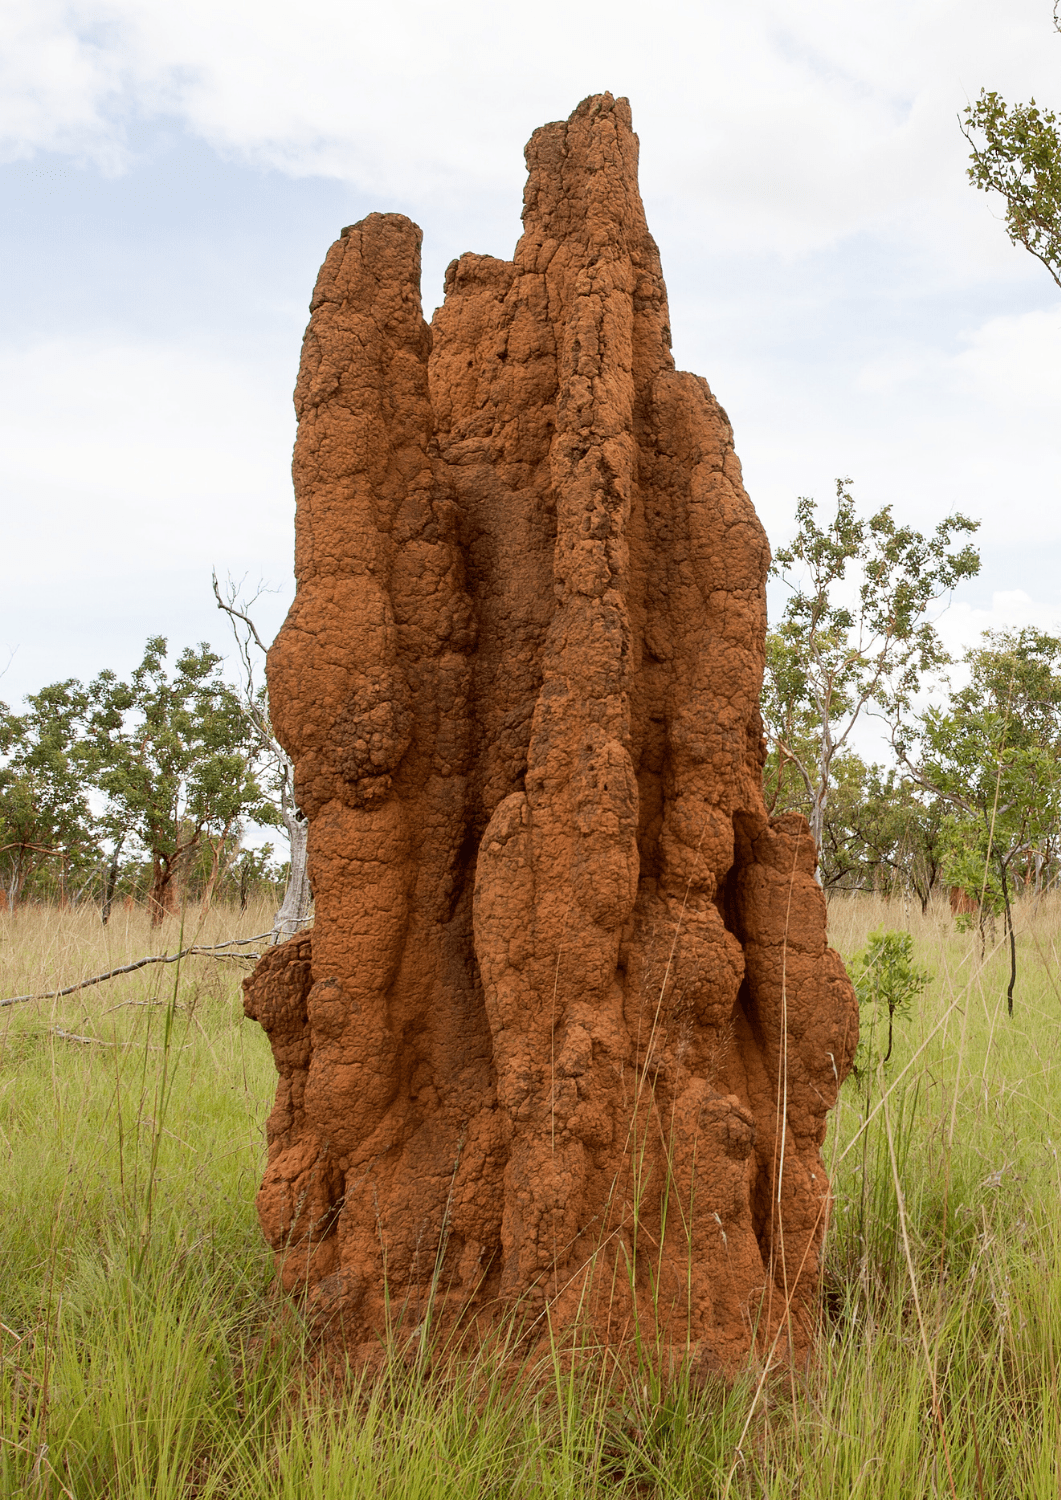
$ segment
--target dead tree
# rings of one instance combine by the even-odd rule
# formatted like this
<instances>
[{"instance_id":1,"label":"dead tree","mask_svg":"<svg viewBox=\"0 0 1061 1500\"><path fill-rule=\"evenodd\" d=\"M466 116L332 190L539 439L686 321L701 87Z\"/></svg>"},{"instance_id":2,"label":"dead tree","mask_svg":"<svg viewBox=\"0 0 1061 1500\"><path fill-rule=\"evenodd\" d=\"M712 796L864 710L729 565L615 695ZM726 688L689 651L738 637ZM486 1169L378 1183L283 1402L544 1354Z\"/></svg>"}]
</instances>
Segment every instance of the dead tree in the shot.
<instances>
[{"instance_id":1,"label":"dead tree","mask_svg":"<svg viewBox=\"0 0 1061 1500\"><path fill-rule=\"evenodd\" d=\"M265 658L267 650L249 612L262 589L242 608L234 585L229 580L227 600L222 597L216 573L212 576L213 590L218 607L229 616L243 669L242 698L245 713L256 734L259 753L272 762L279 800L279 812L288 836L290 853L288 876L283 900L275 916L271 939L274 944L284 941L305 928L309 921L311 898L307 869L307 847L308 823L294 796L294 764L274 734L269 714L268 693L265 685L256 686L255 649Z\"/></svg>"}]
</instances>

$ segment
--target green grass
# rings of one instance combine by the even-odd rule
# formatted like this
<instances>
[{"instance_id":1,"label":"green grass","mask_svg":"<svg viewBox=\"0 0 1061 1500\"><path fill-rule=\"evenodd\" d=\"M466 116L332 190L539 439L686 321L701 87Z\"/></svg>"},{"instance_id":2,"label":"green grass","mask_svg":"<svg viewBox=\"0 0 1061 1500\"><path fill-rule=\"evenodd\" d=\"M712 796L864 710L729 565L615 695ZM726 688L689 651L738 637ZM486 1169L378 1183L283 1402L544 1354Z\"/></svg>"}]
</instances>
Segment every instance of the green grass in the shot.
<instances>
[{"instance_id":1,"label":"green grass","mask_svg":"<svg viewBox=\"0 0 1061 1500\"><path fill-rule=\"evenodd\" d=\"M1020 972L1013 1020L1005 1016L1006 954L980 955L977 935L958 934L945 908L926 917L868 897L833 902L832 939L849 958L878 926L912 930L916 959L936 976L897 1035L888 1077L845 1087L826 1147L836 1194L824 1259L819 1344L808 1370L750 1368L732 1388L694 1389L645 1360L622 1370L594 1350L539 1370L518 1367L502 1346L448 1361L394 1356L376 1383L336 1378L313 1361L296 1309L278 1296L253 1209L275 1076L263 1033L242 1018L237 983L248 965L202 958L142 971L71 997L0 1010L0 1494L90 1497L484 1497L900 1496L1050 1497L1061 1495L1061 1100L1060 901L1018 909ZM177 924L152 936L138 911L119 911L105 932L93 913L27 910L0 917L0 980L5 996L58 984L179 943ZM264 931L269 914L215 912L183 933L185 943Z\"/></svg>"}]
</instances>

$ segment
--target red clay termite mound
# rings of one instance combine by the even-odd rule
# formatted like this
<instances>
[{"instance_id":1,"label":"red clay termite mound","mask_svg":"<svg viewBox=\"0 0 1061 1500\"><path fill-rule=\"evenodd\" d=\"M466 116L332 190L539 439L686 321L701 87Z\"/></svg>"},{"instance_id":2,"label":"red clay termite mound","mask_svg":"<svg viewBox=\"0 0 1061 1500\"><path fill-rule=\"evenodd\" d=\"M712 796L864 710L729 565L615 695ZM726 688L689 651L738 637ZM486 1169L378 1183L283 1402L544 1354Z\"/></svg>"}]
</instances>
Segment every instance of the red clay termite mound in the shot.
<instances>
[{"instance_id":1,"label":"red clay termite mound","mask_svg":"<svg viewBox=\"0 0 1061 1500\"><path fill-rule=\"evenodd\" d=\"M522 236L512 262L467 253L447 269L445 302L429 328L420 311L419 229L402 215L369 215L332 245L316 285L296 393L297 598L268 659L272 710L309 822L315 929L267 954L247 984L246 1010L268 1030L280 1075L258 1212L287 1286L354 1351L394 1325L517 1314L543 1330L587 1320L602 1341L647 1337L727 1368L777 1333L805 1347L829 1192L819 1147L857 1039L857 1005L838 956L826 946L826 916L805 821L765 815L760 714L768 544L743 488L728 419L702 378L675 370L659 256L643 215L628 102L601 94L531 137Z\"/></svg>"}]
</instances>

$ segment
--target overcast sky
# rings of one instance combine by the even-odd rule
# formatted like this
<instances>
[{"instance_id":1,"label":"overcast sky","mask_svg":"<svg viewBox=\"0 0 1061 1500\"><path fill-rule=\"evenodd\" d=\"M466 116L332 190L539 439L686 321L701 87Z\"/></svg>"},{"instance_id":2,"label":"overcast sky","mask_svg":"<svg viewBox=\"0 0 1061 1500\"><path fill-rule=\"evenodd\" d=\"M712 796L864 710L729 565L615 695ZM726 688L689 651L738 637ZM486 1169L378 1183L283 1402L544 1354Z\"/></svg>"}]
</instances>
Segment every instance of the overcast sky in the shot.
<instances>
[{"instance_id":1,"label":"overcast sky","mask_svg":"<svg viewBox=\"0 0 1061 1500\"><path fill-rule=\"evenodd\" d=\"M291 393L314 275L338 229L374 210L406 212L424 228L424 306L430 317L448 260L468 249L509 257L519 233L524 144L531 131L601 89L629 96L641 145L641 188L667 276L678 364L705 375L732 419L748 488L775 546L789 537L798 495L830 504L836 476L852 476L857 499L926 528L955 508L981 519L982 577L960 593L944 624L955 647L990 625L1030 622L1061 630L1061 295L1043 268L1004 235L1000 204L969 186L958 114L983 88L1061 108L1061 46L1047 0L658 0L655 6L540 0L538 4L237 0L6 0L0 15L0 474L6 543L0 623L0 696L12 704L48 681L133 666L148 634L229 648L210 590L210 568L278 590L260 609L264 630L275 632L292 593Z\"/></svg>"}]
</instances>

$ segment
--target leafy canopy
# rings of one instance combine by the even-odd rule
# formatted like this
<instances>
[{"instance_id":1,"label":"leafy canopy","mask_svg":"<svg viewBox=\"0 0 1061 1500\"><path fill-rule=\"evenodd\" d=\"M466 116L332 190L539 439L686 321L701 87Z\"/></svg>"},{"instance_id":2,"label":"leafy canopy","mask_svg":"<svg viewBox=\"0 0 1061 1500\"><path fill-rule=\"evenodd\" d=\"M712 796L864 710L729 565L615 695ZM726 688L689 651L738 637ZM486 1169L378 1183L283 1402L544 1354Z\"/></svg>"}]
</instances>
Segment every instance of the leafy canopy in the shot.
<instances>
[{"instance_id":1,"label":"leafy canopy","mask_svg":"<svg viewBox=\"0 0 1061 1500\"><path fill-rule=\"evenodd\" d=\"M75 678L47 686L26 698L27 711L17 715L0 703L0 871L10 901L20 901L28 884L48 866L58 865L61 887L76 870L98 858L87 794L88 786L84 763L78 752L81 723L87 701L84 688Z\"/></svg>"},{"instance_id":2,"label":"leafy canopy","mask_svg":"<svg viewBox=\"0 0 1061 1500\"><path fill-rule=\"evenodd\" d=\"M967 176L980 190L1000 192L1006 201L1005 227L1012 242L1023 246L1043 264L1057 285L1061 288L1061 133L1055 113L1039 109L1033 97L1029 104L1009 107L996 91L982 90L979 99L965 110L961 129L973 150ZM1053 17L1055 29L1061 31L1061 5L1055 0Z\"/></svg>"},{"instance_id":3,"label":"leafy canopy","mask_svg":"<svg viewBox=\"0 0 1061 1500\"><path fill-rule=\"evenodd\" d=\"M811 830L820 849L835 757L843 750L862 710L872 707L894 725L907 715L924 676L949 662L930 617L931 606L979 571L979 554L971 544L952 546L956 538L976 532L979 524L958 512L943 519L930 537L896 522L889 505L867 518L859 517L848 479L837 480L835 514L824 526L819 524L814 500L804 497L797 504L797 537L775 555L773 570L791 589L779 627L768 637L763 709L767 730L783 761L792 765L803 780L810 807Z\"/></svg>"},{"instance_id":4,"label":"leafy canopy","mask_svg":"<svg viewBox=\"0 0 1061 1500\"><path fill-rule=\"evenodd\" d=\"M942 707L931 708L922 716L920 777L950 803L947 875L952 884L984 897L990 909L998 909L1006 896L1002 884L1010 867L1021 855L1042 861L1051 856L1061 830L1061 640L1035 628L985 634L985 644L966 653L971 680Z\"/></svg>"},{"instance_id":5,"label":"leafy canopy","mask_svg":"<svg viewBox=\"0 0 1061 1500\"><path fill-rule=\"evenodd\" d=\"M1033 98L1028 105L1008 106L996 91L982 90L979 99L965 110L966 121L961 128L973 148L968 176L979 190L1000 192L1006 200L1005 225L1010 241L1023 246L1044 265L1056 283L1061 288L1061 138L1057 117L1052 111L1039 109Z\"/></svg>"},{"instance_id":6,"label":"leafy canopy","mask_svg":"<svg viewBox=\"0 0 1061 1500\"><path fill-rule=\"evenodd\" d=\"M977 898L982 945L985 915L1004 909L1010 950L1010 975L1006 1002L1011 1015L1018 963L1010 891L1019 869L1040 888L1042 871L1056 857L1061 826L1061 640L1027 627L1019 631L986 633L986 644L965 654L972 678L966 687L953 694L946 708L932 708L922 717L918 778L947 802L951 810L944 823L945 871L950 883Z\"/></svg>"},{"instance_id":7,"label":"leafy canopy","mask_svg":"<svg viewBox=\"0 0 1061 1500\"><path fill-rule=\"evenodd\" d=\"M878 930L870 935L867 945L848 967L860 1006L860 1038L852 1071L859 1084L863 1084L876 1066L887 1066L892 1056L895 1018L910 1019L913 1003L931 981L932 974L913 962L913 938L911 932ZM885 1015L887 1020L887 1043L882 1055L877 1033Z\"/></svg>"},{"instance_id":8,"label":"leafy canopy","mask_svg":"<svg viewBox=\"0 0 1061 1500\"><path fill-rule=\"evenodd\" d=\"M237 694L218 675L222 659L205 644L182 651L170 674L166 665L167 641L161 636L148 640L143 659L126 683L107 670L88 687L90 748L94 782L107 798L102 821L108 835L117 840L132 834L151 856L155 870L154 899L158 902L180 859L196 848L206 833L224 833L244 816L263 823L275 823L277 813L254 775L254 744Z\"/></svg>"}]
</instances>

